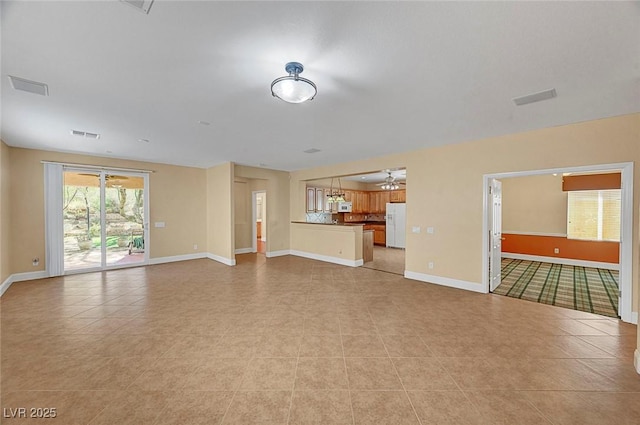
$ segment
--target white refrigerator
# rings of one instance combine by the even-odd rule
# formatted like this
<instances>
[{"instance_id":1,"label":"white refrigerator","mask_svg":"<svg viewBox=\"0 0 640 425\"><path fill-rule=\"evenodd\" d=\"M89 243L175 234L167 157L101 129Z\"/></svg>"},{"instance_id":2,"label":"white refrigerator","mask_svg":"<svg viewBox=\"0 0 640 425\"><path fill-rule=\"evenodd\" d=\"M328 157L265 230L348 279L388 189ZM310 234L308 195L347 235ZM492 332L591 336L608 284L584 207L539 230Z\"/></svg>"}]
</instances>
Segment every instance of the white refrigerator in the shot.
<instances>
[{"instance_id":1,"label":"white refrigerator","mask_svg":"<svg viewBox=\"0 0 640 425\"><path fill-rule=\"evenodd\" d=\"M386 203L386 247L405 248L406 244L406 203Z\"/></svg>"}]
</instances>

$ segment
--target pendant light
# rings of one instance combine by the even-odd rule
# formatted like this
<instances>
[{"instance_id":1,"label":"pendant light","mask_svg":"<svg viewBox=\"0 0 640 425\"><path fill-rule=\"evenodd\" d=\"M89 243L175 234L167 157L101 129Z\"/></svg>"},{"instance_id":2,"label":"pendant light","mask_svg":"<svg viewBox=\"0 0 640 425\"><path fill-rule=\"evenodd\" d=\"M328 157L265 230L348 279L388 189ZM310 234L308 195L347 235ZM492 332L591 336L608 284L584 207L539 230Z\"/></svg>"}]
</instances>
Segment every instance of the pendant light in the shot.
<instances>
[{"instance_id":1,"label":"pendant light","mask_svg":"<svg viewBox=\"0 0 640 425\"><path fill-rule=\"evenodd\" d=\"M300 77L299 74L303 72L303 65L297 62L290 62L285 65L285 70L289 75L278 78L271 83L271 92L273 96L289 103L301 103L314 98L317 93L316 85L310 80Z\"/></svg>"},{"instance_id":2,"label":"pendant light","mask_svg":"<svg viewBox=\"0 0 640 425\"><path fill-rule=\"evenodd\" d=\"M338 178L339 191L334 191L333 186L334 182L334 178L332 178L331 181L330 192L327 196L327 204L337 203L341 202L345 202L345 197L344 199L345 194L342 191L340 178Z\"/></svg>"}]
</instances>

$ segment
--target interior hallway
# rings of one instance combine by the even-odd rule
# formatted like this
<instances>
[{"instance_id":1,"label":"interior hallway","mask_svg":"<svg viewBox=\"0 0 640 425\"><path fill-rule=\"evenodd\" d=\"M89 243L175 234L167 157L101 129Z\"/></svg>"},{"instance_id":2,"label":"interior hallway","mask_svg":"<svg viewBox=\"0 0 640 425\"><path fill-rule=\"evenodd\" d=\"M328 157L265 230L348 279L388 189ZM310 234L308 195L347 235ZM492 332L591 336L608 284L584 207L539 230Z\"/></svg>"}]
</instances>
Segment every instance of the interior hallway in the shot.
<instances>
[{"instance_id":1,"label":"interior hallway","mask_svg":"<svg viewBox=\"0 0 640 425\"><path fill-rule=\"evenodd\" d=\"M16 283L1 298L2 407L57 407L57 422L68 424L311 424L419 424L451 422L477 424L636 424L640 413L640 378L634 370L632 357L636 344L636 327L617 320L571 310L422 283L364 268L351 268L290 256L267 259L262 254L237 255L238 266L230 267L205 259ZM28 423L20 419L5 419L4 424Z\"/></svg>"}]
</instances>

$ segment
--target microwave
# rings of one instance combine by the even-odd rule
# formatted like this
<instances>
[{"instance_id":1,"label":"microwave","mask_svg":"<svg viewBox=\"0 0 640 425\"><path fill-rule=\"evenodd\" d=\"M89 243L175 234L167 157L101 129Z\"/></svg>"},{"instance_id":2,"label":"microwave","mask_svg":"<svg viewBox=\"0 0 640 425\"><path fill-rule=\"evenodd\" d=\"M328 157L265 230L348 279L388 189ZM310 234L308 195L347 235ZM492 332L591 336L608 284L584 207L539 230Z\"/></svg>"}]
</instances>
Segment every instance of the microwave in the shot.
<instances>
[{"instance_id":1,"label":"microwave","mask_svg":"<svg viewBox=\"0 0 640 425\"><path fill-rule=\"evenodd\" d=\"M352 202L339 202L338 205L338 212L352 212Z\"/></svg>"}]
</instances>

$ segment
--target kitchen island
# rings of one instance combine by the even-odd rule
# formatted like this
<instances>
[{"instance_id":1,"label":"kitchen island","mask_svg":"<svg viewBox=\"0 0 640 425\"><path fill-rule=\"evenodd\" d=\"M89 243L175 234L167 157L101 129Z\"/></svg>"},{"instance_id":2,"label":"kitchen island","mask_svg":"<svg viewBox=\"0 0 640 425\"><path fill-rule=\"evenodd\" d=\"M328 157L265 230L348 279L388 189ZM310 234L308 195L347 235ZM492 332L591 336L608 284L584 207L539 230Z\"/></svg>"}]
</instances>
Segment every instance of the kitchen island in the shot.
<instances>
[{"instance_id":1,"label":"kitchen island","mask_svg":"<svg viewBox=\"0 0 640 425\"><path fill-rule=\"evenodd\" d=\"M354 267L363 266L363 223L342 223L334 224L299 222L291 222L291 255L293 255Z\"/></svg>"}]
</instances>

